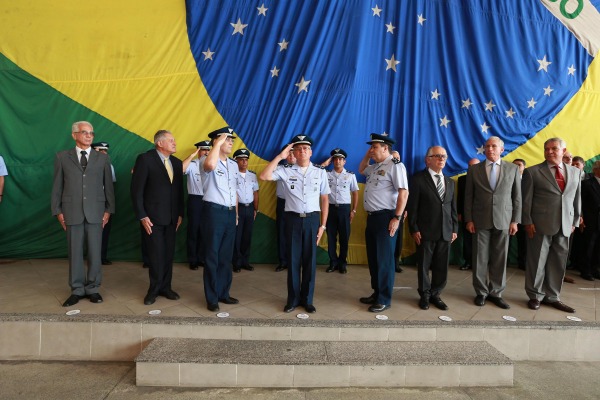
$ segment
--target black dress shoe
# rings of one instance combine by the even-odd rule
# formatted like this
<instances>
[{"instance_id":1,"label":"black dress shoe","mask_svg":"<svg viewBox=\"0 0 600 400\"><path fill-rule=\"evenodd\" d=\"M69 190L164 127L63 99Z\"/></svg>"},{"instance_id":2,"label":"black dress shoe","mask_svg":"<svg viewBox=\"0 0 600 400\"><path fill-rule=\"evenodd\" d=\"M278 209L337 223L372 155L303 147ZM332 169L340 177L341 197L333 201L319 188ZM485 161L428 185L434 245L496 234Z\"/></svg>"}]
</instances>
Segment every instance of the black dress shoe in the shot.
<instances>
[{"instance_id":1,"label":"black dress shoe","mask_svg":"<svg viewBox=\"0 0 600 400\"><path fill-rule=\"evenodd\" d=\"M254 267L248 264L249 265L246 265L242 266L242 268L249 271L253 271L254 269Z\"/></svg>"},{"instance_id":2,"label":"black dress shoe","mask_svg":"<svg viewBox=\"0 0 600 400\"><path fill-rule=\"evenodd\" d=\"M376 297L375 293L374 293L369 296L360 298L359 301L364 304L375 304L376 302Z\"/></svg>"},{"instance_id":3,"label":"black dress shoe","mask_svg":"<svg viewBox=\"0 0 600 400\"><path fill-rule=\"evenodd\" d=\"M400 273L403 272L403 268L401 266L399 261L396 261L395 266L395 271L396 273Z\"/></svg>"},{"instance_id":4,"label":"black dress shoe","mask_svg":"<svg viewBox=\"0 0 600 400\"><path fill-rule=\"evenodd\" d=\"M196 263L190 263L189 266L190 270L198 270L199 268L198 264Z\"/></svg>"},{"instance_id":5,"label":"black dress shoe","mask_svg":"<svg viewBox=\"0 0 600 400\"><path fill-rule=\"evenodd\" d=\"M467 264L463 264L465 265L463 265L458 269L465 271L463 270L467 270L472 269L471 265Z\"/></svg>"},{"instance_id":6,"label":"black dress shoe","mask_svg":"<svg viewBox=\"0 0 600 400\"><path fill-rule=\"evenodd\" d=\"M278 265L275 270L277 272L283 271L283 270L287 269L287 266L282 265Z\"/></svg>"},{"instance_id":7,"label":"black dress shoe","mask_svg":"<svg viewBox=\"0 0 600 400\"><path fill-rule=\"evenodd\" d=\"M447 305L443 302L439 296L432 296L429 301L432 304L437 308L441 310L447 310L449 309Z\"/></svg>"},{"instance_id":8,"label":"black dress shoe","mask_svg":"<svg viewBox=\"0 0 600 400\"><path fill-rule=\"evenodd\" d=\"M592 281L594 281L595 280L593 276L588 274L581 274L581 278L585 280Z\"/></svg>"},{"instance_id":9,"label":"black dress shoe","mask_svg":"<svg viewBox=\"0 0 600 400\"><path fill-rule=\"evenodd\" d=\"M481 295L477 295L474 300L475 305L480 306L480 307L485 305L486 300L485 296Z\"/></svg>"},{"instance_id":10,"label":"black dress shoe","mask_svg":"<svg viewBox=\"0 0 600 400\"><path fill-rule=\"evenodd\" d=\"M65 307L69 307L74 305L78 303L80 299L82 299L86 297L72 294L63 304L62 306Z\"/></svg>"},{"instance_id":11,"label":"black dress shoe","mask_svg":"<svg viewBox=\"0 0 600 400\"><path fill-rule=\"evenodd\" d=\"M150 265L146 263L144 263L143 266L143 268L150 268Z\"/></svg>"},{"instance_id":12,"label":"black dress shoe","mask_svg":"<svg viewBox=\"0 0 600 400\"><path fill-rule=\"evenodd\" d=\"M206 267L205 266L205 262L199 262L197 265L202 268Z\"/></svg>"},{"instance_id":13,"label":"black dress shoe","mask_svg":"<svg viewBox=\"0 0 600 400\"><path fill-rule=\"evenodd\" d=\"M233 268L233 272L237 273L241 272L241 268L237 266L234 266Z\"/></svg>"},{"instance_id":14,"label":"black dress shoe","mask_svg":"<svg viewBox=\"0 0 600 400\"><path fill-rule=\"evenodd\" d=\"M102 303L103 301L103 299L99 293L94 293L89 295L89 298L92 303Z\"/></svg>"},{"instance_id":15,"label":"black dress shoe","mask_svg":"<svg viewBox=\"0 0 600 400\"><path fill-rule=\"evenodd\" d=\"M108 260L102 260L101 263L103 265L112 265L112 262Z\"/></svg>"},{"instance_id":16,"label":"black dress shoe","mask_svg":"<svg viewBox=\"0 0 600 400\"><path fill-rule=\"evenodd\" d=\"M224 299L220 299L218 300L222 303L231 305L232 304L238 304L239 302L239 300L235 298L231 297L229 297Z\"/></svg>"},{"instance_id":17,"label":"black dress shoe","mask_svg":"<svg viewBox=\"0 0 600 400\"><path fill-rule=\"evenodd\" d=\"M295 308L296 307L288 304L287 303L284 307L284 312L288 313L292 312Z\"/></svg>"},{"instance_id":18,"label":"black dress shoe","mask_svg":"<svg viewBox=\"0 0 600 400\"><path fill-rule=\"evenodd\" d=\"M144 299L144 303L145 305L149 305L154 304L156 299L156 295L151 294L147 294Z\"/></svg>"},{"instance_id":19,"label":"black dress shoe","mask_svg":"<svg viewBox=\"0 0 600 400\"><path fill-rule=\"evenodd\" d=\"M324 272L328 273L335 272L333 271L337 270L337 266L331 265L326 269L326 271Z\"/></svg>"},{"instance_id":20,"label":"black dress shoe","mask_svg":"<svg viewBox=\"0 0 600 400\"><path fill-rule=\"evenodd\" d=\"M505 302L501 297L489 296L488 295L487 299L498 307L504 309L510 309L510 305Z\"/></svg>"},{"instance_id":21,"label":"black dress shoe","mask_svg":"<svg viewBox=\"0 0 600 400\"><path fill-rule=\"evenodd\" d=\"M540 301L536 299L530 299L528 302L528 308L532 309L533 310L538 310L540 307Z\"/></svg>"},{"instance_id":22,"label":"black dress shoe","mask_svg":"<svg viewBox=\"0 0 600 400\"><path fill-rule=\"evenodd\" d=\"M314 305L310 304L305 304L304 307L306 311L306 312L311 313L315 313L316 311L316 309Z\"/></svg>"},{"instance_id":23,"label":"black dress shoe","mask_svg":"<svg viewBox=\"0 0 600 400\"><path fill-rule=\"evenodd\" d=\"M160 295L161 295L170 300L179 300L180 298L180 296L174 291L170 289L160 293Z\"/></svg>"},{"instance_id":24,"label":"black dress shoe","mask_svg":"<svg viewBox=\"0 0 600 400\"><path fill-rule=\"evenodd\" d=\"M219 311L219 307L218 303L210 303L207 305L207 309L212 312L216 312Z\"/></svg>"},{"instance_id":25,"label":"black dress shoe","mask_svg":"<svg viewBox=\"0 0 600 400\"><path fill-rule=\"evenodd\" d=\"M342 274L346 274L347 272L347 265L344 264L339 267L339 273Z\"/></svg>"},{"instance_id":26,"label":"black dress shoe","mask_svg":"<svg viewBox=\"0 0 600 400\"><path fill-rule=\"evenodd\" d=\"M429 299L425 297L421 297L418 304L420 309L424 310L428 310L429 308Z\"/></svg>"},{"instance_id":27,"label":"black dress shoe","mask_svg":"<svg viewBox=\"0 0 600 400\"><path fill-rule=\"evenodd\" d=\"M376 304L372 304L368 309L368 311L375 313L378 313L383 311L391 307L390 305Z\"/></svg>"}]
</instances>

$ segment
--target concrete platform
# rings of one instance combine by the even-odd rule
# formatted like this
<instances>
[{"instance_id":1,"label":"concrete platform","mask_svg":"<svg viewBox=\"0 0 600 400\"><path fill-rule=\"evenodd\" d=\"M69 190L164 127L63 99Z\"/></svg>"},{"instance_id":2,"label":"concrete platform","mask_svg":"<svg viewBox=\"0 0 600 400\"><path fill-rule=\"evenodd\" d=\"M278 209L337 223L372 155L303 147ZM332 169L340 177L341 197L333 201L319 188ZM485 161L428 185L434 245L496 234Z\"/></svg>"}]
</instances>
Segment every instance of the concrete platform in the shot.
<instances>
[{"instance_id":1,"label":"concrete platform","mask_svg":"<svg viewBox=\"0 0 600 400\"><path fill-rule=\"evenodd\" d=\"M513 362L486 342L364 342L271 341L213 340L178 338L155 338L136 359L136 379L139 386L227 387L373 387L436 386L507 386L513 383Z\"/></svg>"}]
</instances>

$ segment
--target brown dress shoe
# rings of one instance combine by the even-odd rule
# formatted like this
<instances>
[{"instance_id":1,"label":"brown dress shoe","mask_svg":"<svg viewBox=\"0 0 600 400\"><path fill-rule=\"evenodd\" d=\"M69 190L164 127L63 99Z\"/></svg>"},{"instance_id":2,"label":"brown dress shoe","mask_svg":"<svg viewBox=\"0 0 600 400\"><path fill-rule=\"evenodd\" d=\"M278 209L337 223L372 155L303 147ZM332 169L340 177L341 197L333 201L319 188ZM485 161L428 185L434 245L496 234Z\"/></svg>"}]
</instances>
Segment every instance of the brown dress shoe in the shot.
<instances>
[{"instance_id":1,"label":"brown dress shoe","mask_svg":"<svg viewBox=\"0 0 600 400\"><path fill-rule=\"evenodd\" d=\"M547 301L544 301L543 303L551 306L561 311L571 313L575 313L575 309L567 305L560 301L551 302Z\"/></svg>"},{"instance_id":2,"label":"brown dress shoe","mask_svg":"<svg viewBox=\"0 0 600 400\"><path fill-rule=\"evenodd\" d=\"M570 277L565 275L563 279L564 282L574 284L575 282L575 280L574 279Z\"/></svg>"},{"instance_id":3,"label":"brown dress shoe","mask_svg":"<svg viewBox=\"0 0 600 400\"><path fill-rule=\"evenodd\" d=\"M528 307L533 310L538 310L540 307L540 301L536 299L530 299L528 302Z\"/></svg>"}]
</instances>

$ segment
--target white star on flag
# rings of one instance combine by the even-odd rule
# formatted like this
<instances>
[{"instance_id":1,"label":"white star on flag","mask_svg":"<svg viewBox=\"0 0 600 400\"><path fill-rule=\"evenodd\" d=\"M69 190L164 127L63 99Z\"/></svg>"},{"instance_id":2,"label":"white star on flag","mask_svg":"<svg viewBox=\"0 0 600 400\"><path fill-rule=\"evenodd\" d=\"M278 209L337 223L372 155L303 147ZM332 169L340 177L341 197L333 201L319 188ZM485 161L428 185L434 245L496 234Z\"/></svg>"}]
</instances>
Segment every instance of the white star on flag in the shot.
<instances>
[{"instance_id":1,"label":"white star on flag","mask_svg":"<svg viewBox=\"0 0 600 400\"><path fill-rule=\"evenodd\" d=\"M452 121L448 119L446 115L442 118L440 118L440 126L447 128L449 123L452 122Z\"/></svg>"},{"instance_id":2,"label":"white star on flag","mask_svg":"<svg viewBox=\"0 0 600 400\"><path fill-rule=\"evenodd\" d=\"M573 63L568 69L568 75L570 75L574 76L574 73L576 70L574 67Z\"/></svg>"},{"instance_id":3,"label":"white star on flag","mask_svg":"<svg viewBox=\"0 0 600 400\"><path fill-rule=\"evenodd\" d=\"M438 91L436 87L435 91L431 92L431 99L433 99L438 100L441 95Z\"/></svg>"},{"instance_id":4,"label":"white star on flag","mask_svg":"<svg viewBox=\"0 0 600 400\"><path fill-rule=\"evenodd\" d=\"M528 105L528 108L535 108L535 104L537 104L537 103L532 96L531 100L527 101Z\"/></svg>"},{"instance_id":5,"label":"white star on flag","mask_svg":"<svg viewBox=\"0 0 600 400\"><path fill-rule=\"evenodd\" d=\"M284 50L287 50L289 42L286 41L285 38L281 41L283 42L279 42L278 44L280 47L280 52Z\"/></svg>"},{"instance_id":6,"label":"white star on flag","mask_svg":"<svg viewBox=\"0 0 600 400\"><path fill-rule=\"evenodd\" d=\"M477 153L478 154L484 154L484 145L480 146L482 147L476 147Z\"/></svg>"},{"instance_id":7,"label":"white star on flag","mask_svg":"<svg viewBox=\"0 0 600 400\"><path fill-rule=\"evenodd\" d=\"M381 14L382 9L380 9L379 10L378 5L376 5L375 8L372 8L373 14L373 16L377 16L381 17L380 12Z\"/></svg>"},{"instance_id":8,"label":"white star on flag","mask_svg":"<svg viewBox=\"0 0 600 400\"><path fill-rule=\"evenodd\" d=\"M513 118L514 114L516 114L516 113L512 108L512 106L510 109L505 111L507 119L508 118Z\"/></svg>"},{"instance_id":9,"label":"white star on flag","mask_svg":"<svg viewBox=\"0 0 600 400\"><path fill-rule=\"evenodd\" d=\"M423 16L423 14L419 14L421 15L418 15L418 25L419 23L422 27L423 25L423 24L426 20Z\"/></svg>"},{"instance_id":10,"label":"white star on flag","mask_svg":"<svg viewBox=\"0 0 600 400\"><path fill-rule=\"evenodd\" d=\"M248 24L244 24L242 23L240 18L239 17L237 23L230 23L230 24L234 29L232 35L239 33L242 35L244 34L243 30L248 26Z\"/></svg>"},{"instance_id":11,"label":"white star on flag","mask_svg":"<svg viewBox=\"0 0 600 400\"><path fill-rule=\"evenodd\" d=\"M388 32L393 34L394 32L395 27L393 26L391 20L388 25L387 23L386 25L385 25L387 29L386 33Z\"/></svg>"},{"instance_id":12,"label":"white star on flag","mask_svg":"<svg viewBox=\"0 0 600 400\"><path fill-rule=\"evenodd\" d=\"M265 8L264 2L260 7L257 7L258 13L258 15L261 15L266 16L266 12L268 9L269 8Z\"/></svg>"},{"instance_id":13,"label":"white star on flag","mask_svg":"<svg viewBox=\"0 0 600 400\"><path fill-rule=\"evenodd\" d=\"M209 60L207 59L213 60L213 56L215 53L216 52L212 52L209 47L207 50L207 51L201 53L204 55L204 61Z\"/></svg>"},{"instance_id":14,"label":"white star on flag","mask_svg":"<svg viewBox=\"0 0 600 400\"><path fill-rule=\"evenodd\" d=\"M497 106L492 102L494 101L490 100L489 103L485 103L485 111L488 111L493 112L493 107Z\"/></svg>"},{"instance_id":15,"label":"white star on flag","mask_svg":"<svg viewBox=\"0 0 600 400\"><path fill-rule=\"evenodd\" d=\"M298 90L298 94L303 91L308 92L307 88L309 84L312 81L308 80L305 80L303 75L302 78L300 82L295 84L299 89Z\"/></svg>"},{"instance_id":16,"label":"white star on flag","mask_svg":"<svg viewBox=\"0 0 600 400\"><path fill-rule=\"evenodd\" d=\"M489 124L488 126L486 122L485 122L481 125L480 125L482 133L488 133L488 131L491 127Z\"/></svg>"},{"instance_id":17,"label":"white star on flag","mask_svg":"<svg viewBox=\"0 0 600 400\"><path fill-rule=\"evenodd\" d=\"M550 96L552 91L553 91L555 90L551 88L549 84L545 89L544 87L544 95Z\"/></svg>"},{"instance_id":18,"label":"white star on flag","mask_svg":"<svg viewBox=\"0 0 600 400\"><path fill-rule=\"evenodd\" d=\"M390 69L392 69L395 73L396 71L396 65L400 63L400 61L396 61L395 57L393 53L390 59L385 59L385 60L387 64L386 71Z\"/></svg>"},{"instance_id":19,"label":"white star on flag","mask_svg":"<svg viewBox=\"0 0 600 400\"><path fill-rule=\"evenodd\" d=\"M546 60L546 55L544 55L543 59L539 60L538 58L537 63L538 61L539 65L538 71L545 70L543 71L548 72L548 66L553 63L551 62Z\"/></svg>"},{"instance_id":20,"label":"white star on flag","mask_svg":"<svg viewBox=\"0 0 600 400\"><path fill-rule=\"evenodd\" d=\"M277 69L277 68L275 65L271 71L270 69L271 77L279 76L278 75L278 74L280 70L281 69Z\"/></svg>"},{"instance_id":21,"label":"white star on flag","mask_svg":"<svg viewBox=\"0 0 600 400\"><path fill-rule=\"evenodd\" d=\"M472 104L473 104L470 100L470 98L465 99L467 100L462 100L462 107L460 108L465 108L469 109Z\"/></svg>"}]
</instances>

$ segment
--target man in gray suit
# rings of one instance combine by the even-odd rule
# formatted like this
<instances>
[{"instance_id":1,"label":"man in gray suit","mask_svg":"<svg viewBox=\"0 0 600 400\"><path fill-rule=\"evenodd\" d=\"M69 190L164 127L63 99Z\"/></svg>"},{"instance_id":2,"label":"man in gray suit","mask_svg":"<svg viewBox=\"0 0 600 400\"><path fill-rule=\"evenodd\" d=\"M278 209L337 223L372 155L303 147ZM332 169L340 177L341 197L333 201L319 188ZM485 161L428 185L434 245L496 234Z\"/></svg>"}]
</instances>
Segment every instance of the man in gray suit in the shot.
<instances>
[{"instance_id":1,"label":"man in gray suit","mask_svg":"<svg viewBox=\"0 0 600 400\"><path fill-rule=\"evenodd\" d=\"M473 234L473 285L476 293L475 304L482 307L485 303L486 298L499 307L505 309L511 308L502 298L502 294L506 286L506 263L509 245L509 235L514 235L517 231L517 225L521 220L521 176L517 166L499 159L504 150L504 143L499 137L493 136L485 142L485 151L486 161L470 166L467 172L464 207L464 220L468 231Z\"/></svg>"},{"instance_id":2,"label":"man in gray suit","mask_svg":"<svg viewBox=\"0 0 600 400\"><path fill-rule=\"evenodd\" d=\"M100 303L104 300L98 292L102 279L101 258L102 230L115 210L114 193L110 160L107 155L90 149L94 134L92 125L84 120L73 124L71 134L77 147L57 153L54 168L54 178L51 202L52 213L67 233L69 264L69 282L72 294L63 304L64 308L71 306L87 296L92 303ZM87 243L88 269L86 273L82 256Z\"/></svg>"},{"instance_id":3,"label":"man in gray suit","mask_svg":"<svg viewBox=\"0 0 600 400\"><path fill-rule=\"evenodd\" d=\"M581 212L581 170L561 162L566 149L566 143L561 138L550 138L544 144L544 152L545 162L525 169L523 176L523 207L522 222L526 229L528 237L525 289L529 298L528 308L538 310L541 302L563 311L573 313L574 309L561 302L559 297L565 272L569 238L574 230L579 224Z\"/></svg>"}]
</instances>

